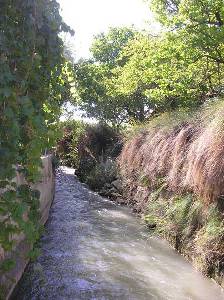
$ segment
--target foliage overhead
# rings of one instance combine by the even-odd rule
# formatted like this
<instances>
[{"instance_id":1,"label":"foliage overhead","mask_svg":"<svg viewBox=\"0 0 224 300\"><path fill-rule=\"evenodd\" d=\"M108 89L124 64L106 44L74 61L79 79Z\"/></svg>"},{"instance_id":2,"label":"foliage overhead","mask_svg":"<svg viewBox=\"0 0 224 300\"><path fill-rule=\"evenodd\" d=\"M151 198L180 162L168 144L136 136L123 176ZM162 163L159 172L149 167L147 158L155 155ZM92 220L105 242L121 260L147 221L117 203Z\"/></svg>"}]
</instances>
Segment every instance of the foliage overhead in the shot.
<instances>
[{"instance_id":1,"label":"foliage overhead","mask_svg":"<svg viewBox=\"0 0 224 300\"><path fill-rule=\"evenodd\" d=\"M114 27L116 28L111 28L107 34L103 33L100 34L96 36L90 49L94 60L96 62L102 63L108 65L112 67L116 66L118 62L117 61L119 57L121 51L124 46L131 40L135 37L135 30L132 28L122 27L124 28L118 28Z\"/></svg>"}]
</instances>

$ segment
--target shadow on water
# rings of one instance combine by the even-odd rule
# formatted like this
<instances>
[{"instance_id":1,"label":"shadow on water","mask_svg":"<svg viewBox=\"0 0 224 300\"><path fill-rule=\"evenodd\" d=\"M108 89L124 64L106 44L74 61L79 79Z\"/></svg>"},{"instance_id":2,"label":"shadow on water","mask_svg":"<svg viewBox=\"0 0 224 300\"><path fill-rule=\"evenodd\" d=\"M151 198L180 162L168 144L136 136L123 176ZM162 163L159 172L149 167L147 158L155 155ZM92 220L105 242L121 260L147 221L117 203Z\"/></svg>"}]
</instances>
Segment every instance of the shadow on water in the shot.
<instances>
[{"instance_id":1,"label":"shadow on water","mask_svg":"<svg viewBox=\"0 0 224 300\"><path fill-rule=\"evenodd\" d=\"M29 264L12 298L13 300L56 299L81 299L121 299L140 300L144 299L209 300L213 299L217 300L224 299L224 295L218 286L195 271L188 262L168 246L166 242L159 239L150 237L138 218L133 215L128 208L119 206L101 197L90 191L75 178L73 174L74 170L62 167L57 174L56 194L44 235L41 239L41 245L42 253L36 262Z\"/></svg>"}]
</instances>

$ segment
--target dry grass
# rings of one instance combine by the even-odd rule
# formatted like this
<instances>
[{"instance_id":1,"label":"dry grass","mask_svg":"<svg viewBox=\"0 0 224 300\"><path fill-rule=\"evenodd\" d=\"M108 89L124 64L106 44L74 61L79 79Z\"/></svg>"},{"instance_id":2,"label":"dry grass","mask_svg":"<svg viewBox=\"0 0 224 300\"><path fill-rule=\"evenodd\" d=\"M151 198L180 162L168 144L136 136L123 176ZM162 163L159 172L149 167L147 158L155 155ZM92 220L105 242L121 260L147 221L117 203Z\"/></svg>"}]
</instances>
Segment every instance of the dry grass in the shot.
<instances>
[{"instance_id":1,"label":"dry grass","mask_svg":"<svg viewBox=\"0 0 224 300\"><path fill-rule=\"evenodd\" d=\"M224 104L220 103L204 109L193 117L183 118L173 116L169 118L167 114L153 121L133 137L126 142L118 161L124 188L124 194L128 203L132 204L136 211L144 213L146 222L151 226L156 226L156 231L164 237L179 251L191 260L196 267L204 273L216 279L219 283L223 282L224 274L224 231L223 227L224 205Z\"/></svg>"},{"instance_id":2,"label":"dry grass","mask_svg":"<svg viewBox=\"0 0 224 300\"><path fill-rule=\"evenodd\" d=\"M176 119L173 127L171 126L149 126L127 142L119 159L119 163L122 176L134 186L137 187L139 183L138 179L144 176L148 178L148 187L152 189L157 185L158 178L164 178L167 184L168 190L177 193L188 192L192 192L207 203L213 202L224 195L224 117L224 108L220 107L214 112L213 119L207 119L207 111L199 113L197 117L177 124Z\"/></svg>"}]
</instances>

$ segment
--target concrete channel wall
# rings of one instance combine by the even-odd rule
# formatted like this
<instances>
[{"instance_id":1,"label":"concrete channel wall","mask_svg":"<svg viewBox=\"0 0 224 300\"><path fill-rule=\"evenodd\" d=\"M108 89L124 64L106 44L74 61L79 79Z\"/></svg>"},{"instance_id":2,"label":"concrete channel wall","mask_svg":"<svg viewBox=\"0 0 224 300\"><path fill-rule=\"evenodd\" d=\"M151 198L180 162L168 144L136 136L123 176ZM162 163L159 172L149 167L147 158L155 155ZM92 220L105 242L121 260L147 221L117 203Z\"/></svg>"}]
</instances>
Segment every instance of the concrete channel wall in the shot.
<instances>
[{"instance_id":1,"label":"concrete channel wall","mask_svg":"<svg viewBox=\"0 0 224 300\"><path fill-rule=\"evenodd\" d=\"M0 244L0 262L5 259L14 259L16 264L14 268L10 271L0 278L0 293L4 293L4 295L0 295L0 299L8 300L10 296L21 277L29 260L27 257L27 255L31 247L26 240L24 234L13 236L13 240L15 240L15 245L13 251L8 253L4 252ZM45 224L48 218L50 208L54 197L55 187L55 177L54 172L52 166L52 155L42 156L42 161L43 167L41 171L41 180L32 187L40 191L40 200L41 220L41 224ZM15 179L16 183L19 185L26 183L22 175L18 173Z\"/></svg>"}]
</instances>

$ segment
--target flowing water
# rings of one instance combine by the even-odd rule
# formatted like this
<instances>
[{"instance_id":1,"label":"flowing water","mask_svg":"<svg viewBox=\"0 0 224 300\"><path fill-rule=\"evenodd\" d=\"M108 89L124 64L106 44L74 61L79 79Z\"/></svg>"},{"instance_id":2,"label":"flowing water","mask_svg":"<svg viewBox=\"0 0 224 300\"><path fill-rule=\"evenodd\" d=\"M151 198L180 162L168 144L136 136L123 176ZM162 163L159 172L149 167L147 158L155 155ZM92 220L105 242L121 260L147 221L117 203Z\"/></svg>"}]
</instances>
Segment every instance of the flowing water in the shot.
<instances>
[{"instance_id":1,"label":"flowing water","mask_svg":"<svg viewBox=\"0 0 224 300\"><path fill-rule=\"evenodd\" d=\"M155 299L196 300L215 300L224 299L224 294L220 287L194 270L190 264L172 249L163 240L151 237L139 219L128 208L119 206L91 192L74 177L74 170L62 167L57 174L56 193L55 198L46 227L46 231L40 242L42 253L35 263L29 265L13 296L13 300L32 300L36 299L45 300L72 300L93 299L108 300L112 299L131 300Z\"/></svg>"}]
</instances>

